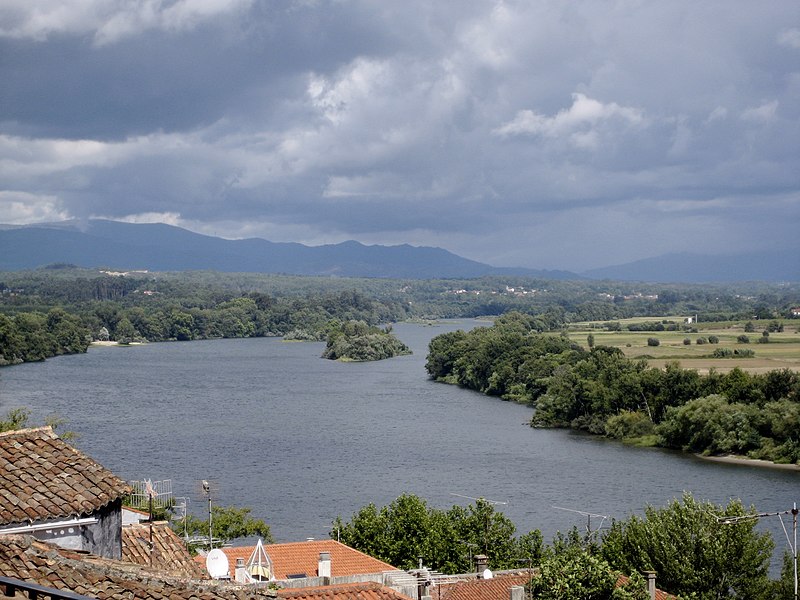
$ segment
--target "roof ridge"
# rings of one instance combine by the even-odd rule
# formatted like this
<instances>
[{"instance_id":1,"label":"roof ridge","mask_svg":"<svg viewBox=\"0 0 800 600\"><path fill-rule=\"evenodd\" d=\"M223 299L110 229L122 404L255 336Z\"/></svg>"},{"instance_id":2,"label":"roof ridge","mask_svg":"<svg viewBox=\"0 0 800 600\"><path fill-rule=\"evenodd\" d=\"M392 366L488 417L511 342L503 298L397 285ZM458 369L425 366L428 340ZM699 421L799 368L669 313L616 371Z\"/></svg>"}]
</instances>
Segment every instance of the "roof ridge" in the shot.
<instances>
[{"instance_id":1,"label":"roof ridge","mask_svg":"<svg viewBox=\"0 0 800 600\"><path fill-rule=\"evenodd\" d=\"M53 430L52 426L48 425L32 428L14 429L2 432L0 432L0 438L8 437L12 437L16 435L25 436L47 432L50 434L42 437L54 438L58 438L58 436Z\"/></svg>"}]
</instances>

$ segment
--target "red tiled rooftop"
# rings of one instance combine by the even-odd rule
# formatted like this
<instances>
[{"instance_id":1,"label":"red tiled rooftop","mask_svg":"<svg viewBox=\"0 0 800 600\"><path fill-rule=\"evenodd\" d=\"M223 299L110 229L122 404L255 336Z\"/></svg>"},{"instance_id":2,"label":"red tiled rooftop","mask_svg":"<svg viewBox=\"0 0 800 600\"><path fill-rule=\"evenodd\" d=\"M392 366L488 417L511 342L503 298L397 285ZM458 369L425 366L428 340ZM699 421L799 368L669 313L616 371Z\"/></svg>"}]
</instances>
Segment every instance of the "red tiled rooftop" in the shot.
<instances>
[{"instance_id":1,"label":"red tiled rooftop","mask_svg":"<svg viewBox=\"0 0 800 600\"><path fill-rule=\"evenodd\" d=\"M264 588L246 587L209 581L201 582L194 580L155 574L136 565L74 552L37 540L31 536L1 535L0 540L0 575L64 591L66 590L100 600L218 600L253 600L275 598L275 592Z\"/></svg>"},{"instance_id":2,"label":"red tiled rooftop","mask_svg":"<svg viewBox=\"0 0 800 600\"><path fill-rule=\"evenodd\" d=\"M443 584L428 589L428 594L435 600L508 600L511 586L523 586L529 582L531 577L531 572L528 572L502 575L497 575L491 579L474 579Z\"/></svg>"},{"instance_id":3,"label":"red tiled rooftop","mask_svg":"<svg viewBox=\"0 0 800 600\"><path fill-rule=\"evenodd\" d=\"M399 570L390 565L334 540L314 540L310 541L264 545L265 550L272 562L274 577L279 580L288 578L288 576L303 573L308 577L316 577L318 573L319 554L324 551L331 554L331 577L348 576ZM235 572L236 558L242 558L246 562L253 553L255 546L227 547L222 549L228 558L229 564L229 572L232 577Z\"/></svg>"},{"instance_id":4,"label":"red tiled rooftop","mask_svg":"<svg viewBox=\"0 0 800 600\"><path fill-rule=\"evenodd\" d=\"M289 588L278 590L277 594L280 599L287 600L410 600L410 598L376 582L338 584L329 586L293 589Z\"/></svg>"},{"instance_id":5,"label":"red tiled rooftop","mask_svg":"<svg viewBox=\"0 0 800 600\"><path fill-rule=\"evenodd\" d=\"M167 522L154 522L152 526L152 551L151 547L151 528L149 523L143 523L127 525L122 528L122 561L128 562L149 568L154 571L177 576L198 579L207 577L205 570L196 562L192 558L182 540L172 531Z\"/></svg>"},{"instance_id":6,"label":"red tiled rooftop","mask_svg":"<svg viewBox=\"0 0 800 600\"><path fill-rule=\"evenodd\" d=\"M127 484L101 465L63 441L48 427L0 432L0 525L55 519L90 514L131 491Z\"/></svg>"}]
</instances>

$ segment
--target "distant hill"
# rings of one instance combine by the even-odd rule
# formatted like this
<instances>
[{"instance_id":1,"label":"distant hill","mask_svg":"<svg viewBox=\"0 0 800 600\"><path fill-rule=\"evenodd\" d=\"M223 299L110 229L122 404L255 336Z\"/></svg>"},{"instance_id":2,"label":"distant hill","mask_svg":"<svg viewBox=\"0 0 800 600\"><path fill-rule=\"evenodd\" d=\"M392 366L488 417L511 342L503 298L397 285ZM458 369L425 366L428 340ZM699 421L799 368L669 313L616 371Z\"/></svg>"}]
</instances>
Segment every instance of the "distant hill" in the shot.
<instances>
[{"instance_id":1,"label":"distant hill","mask_svg":"<svg viewBox=\"0 0 800 600\"><path fill-rule=\"evenodd\" d=\"M595 279L607 279L620 281L673 282L689 283L753 281L779 282L783 281L800 282L800 247L792 251L780 251L721 256L700 255L687 253L670 254L636 261L625 264L589 270L582 273L584 277Z\"/></svg>"},{"instance_id":2,"label":"distant hill","mask_svg":"<svg viewBox=\"0 0 800 600\"><path fill-rule=\"evenodd\" d=\"M144 269L158 271L211 270L227 272L248 272L327 276L424 279L433 278L469 278L490 275L520 275L550 279L580 279L578 275L569 272L495 267L463 258L440 248L431 247L364 245L354 241L313 247L297 243L277 243L258 238L230 240L198 234L181 228L164 224L135 224L104 220L89 220L33 225L0 227L0 270L10 271L36 268L57 263L66 263L84 267L105 267L122 270Z\"/></svg>"}]
</instances>

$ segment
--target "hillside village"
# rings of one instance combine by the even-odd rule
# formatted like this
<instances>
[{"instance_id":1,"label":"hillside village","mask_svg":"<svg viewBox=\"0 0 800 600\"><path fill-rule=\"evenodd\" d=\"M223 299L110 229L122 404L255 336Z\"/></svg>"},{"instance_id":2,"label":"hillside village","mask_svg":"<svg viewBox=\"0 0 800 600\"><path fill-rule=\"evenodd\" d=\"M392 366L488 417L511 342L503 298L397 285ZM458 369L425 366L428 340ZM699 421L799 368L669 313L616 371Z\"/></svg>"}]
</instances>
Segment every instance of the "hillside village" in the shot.
<instances>
[{"instance_id":1,"label":"hillside village","mask_svg":"<svg viewBox=\"0 0 800 600\"><path fill-rule=\"evenodd\" d=\"M8 598L98 599L191 599L196 600L278 598L288 600L523 600L530 597L528 585L537 574L536 566L491 573L485 555L475 555L475 572L458 574L440 574L423 567L406 572L333 540L313 540L263 545L260 538L255 546L219 548L192 558L183 540L163 521L151 522L147 513L123 506L123 501L131 492L131 486L107 469L57 436L49 426L0 433L0 591ZM655 587L655 573L648 576L649 598L663 600L672 597ZM628 579L619 574L618 586Z\"/></svg>"}]
</instances>

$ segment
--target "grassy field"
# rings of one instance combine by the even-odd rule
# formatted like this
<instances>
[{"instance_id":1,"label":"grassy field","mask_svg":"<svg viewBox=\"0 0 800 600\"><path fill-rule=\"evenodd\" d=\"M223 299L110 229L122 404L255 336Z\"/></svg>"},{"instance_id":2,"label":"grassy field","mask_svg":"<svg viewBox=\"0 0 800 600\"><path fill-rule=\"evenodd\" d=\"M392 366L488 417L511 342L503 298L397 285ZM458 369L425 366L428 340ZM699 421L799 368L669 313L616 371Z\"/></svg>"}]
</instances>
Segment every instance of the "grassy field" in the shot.
<instances>
[{"instance_id":1,"label":"grassy field","mask_svg":"<svg viewBox=\"0 0 800 600\"><path fill-rule=\"evenodd\" d=\"M626 356L633 358L646 357L650 365L661 367L671 361L678 361L682 367L706 373L713 367L719 372L727 372L737 366L749 372L759 373L786 368L800 372L800 320L784 320L784 332L769 333L769 343L757 343L768 322L754 320L755 332L744 333L744 322L700 323L691 325L697 328L697 334L684 331L650 331L632 332L625 329L627 324L669 321L682 324L684 319L679 316L664 316L662 317L636 318L618 321L624 330L616 332L604 330L604 322L588 322L571 324L568 332L569 338L587 348L587 338L590 333L594 336L595 345L605 345L620 348ZM712 358L712 354L716 348L727 348L731 350L750 349L756 354L752 357ZM719 338L719 344L706 343L698 345L696 339L714 336ZM750 344L737 343L737 337L744 334L750 338ZM661 343L657 346L648 346L648 338L656 338ZM692 342L688 346L683 343L687 338Z\"/></svg>"}]
</instances>

